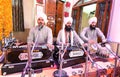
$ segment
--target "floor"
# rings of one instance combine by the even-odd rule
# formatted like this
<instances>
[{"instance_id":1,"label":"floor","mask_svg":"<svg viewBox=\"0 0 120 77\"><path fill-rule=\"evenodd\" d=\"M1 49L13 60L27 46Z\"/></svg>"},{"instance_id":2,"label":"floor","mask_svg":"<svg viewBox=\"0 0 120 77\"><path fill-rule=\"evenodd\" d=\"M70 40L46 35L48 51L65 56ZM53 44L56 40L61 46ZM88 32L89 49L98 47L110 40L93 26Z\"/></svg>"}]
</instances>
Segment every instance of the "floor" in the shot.
<instances>
[{"instance_id":1,"label":"floor","mask_svg":"<svg viewBox=\"0 0 120 77\"><path fill-rule=\"evenodd\" d=\"M107 70L107 74L106 72L107 75L112 75L113 71L113 69L110 69L108 68L113 68L114 62L114 60L111 60L107 62L98 61L93 64L95 65L91 64L91 62L86 63L87 65L87 69L85 69L85 63L80 64L69 67L63 69L67 74L69 77L84 77L84 74L82 73L86 73L87 77L95 77L99 74L96 72L98 69L108 69L110 70ZM39 72L32 74L32 77L53 77L53 73L57 70L56 67L50 67L46 68L43 68L43 71L41 72L37 71ZM19 72L19 73L10 74L6 75L1 75L0 73L0 77L21 77L22 73L23 72ZM28 75L25 75L25 77L29 77L30 74L26 74ZM0 64L0 67L2 67L2 64ZM100 75L100 70L99 73ZM104 77L106 76L101 76ZM88 71L85 71L86 70Z\"/></svg>"},{"instance_id":2,"label":"floor","mask_svg":"<svg viewBox=\"0 0 120 77\"><path fill-rule=\"evenodd\" d=\"M99 76L102 74L100 70L101 69L107 69L107 70L106 74L101 77L106 77L104 76L109 75L113 75L114 62L115 60L113 57L106 59L99 59L101 58L94 60L96 62L92 63L89 61L85 63L78 64L73 66L68 67L61 69L64 70L66 72L69 77L84 77L85 74L86 76L87 77L97 77L99 74ZM43 68L41 73L40 69L39 71L38 69L36 73L28 74L26 74L25 77L29 77L29 75L32 75L32 77L54 77L53 74L57 69L56 70L56 66L52 67ZM22 73L22 72L10 74L4 75L1 74L1 68L0 71L0 77L21 77ZM3 63L0 63L0 69L3 65ZM120 64L118 59L118 65Z\"/></svg>"}]
</instances>

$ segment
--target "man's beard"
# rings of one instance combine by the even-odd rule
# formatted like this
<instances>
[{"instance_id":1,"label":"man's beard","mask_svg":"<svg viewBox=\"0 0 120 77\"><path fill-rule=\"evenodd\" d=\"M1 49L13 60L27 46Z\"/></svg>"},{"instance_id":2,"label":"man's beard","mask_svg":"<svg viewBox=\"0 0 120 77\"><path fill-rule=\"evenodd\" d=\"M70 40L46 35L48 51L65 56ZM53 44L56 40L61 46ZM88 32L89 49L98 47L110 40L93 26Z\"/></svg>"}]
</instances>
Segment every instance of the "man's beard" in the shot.
<instances>
[{"instance_id":1,"label":"man's beard","mask_svg":"<svg viewBox=\"0 0 120 77\"><path fill-rule=\"evenodd\" d=\"M94 25L95 26L90 25L90 30L95 30L96 26Z\"/></svg>"},{"instance_id":2,"label":"man's beard","mask_svg":"<svg viewBox=\"0 0 120 77\"><path fill-rule=\"evenodd\" d=\"M65 26L65 31L70 32L72 30L71 26Z\"/></svg>"},{"instance_id":3,"label":"man's beard","mask_svg":"<svg viewBox=\"0 0 120 77\"><path fill-rule=\"evenodd\" d=\"M38 30L40 31L43 27L42 23L38 24Z\"/></svg>"}]
</instances>

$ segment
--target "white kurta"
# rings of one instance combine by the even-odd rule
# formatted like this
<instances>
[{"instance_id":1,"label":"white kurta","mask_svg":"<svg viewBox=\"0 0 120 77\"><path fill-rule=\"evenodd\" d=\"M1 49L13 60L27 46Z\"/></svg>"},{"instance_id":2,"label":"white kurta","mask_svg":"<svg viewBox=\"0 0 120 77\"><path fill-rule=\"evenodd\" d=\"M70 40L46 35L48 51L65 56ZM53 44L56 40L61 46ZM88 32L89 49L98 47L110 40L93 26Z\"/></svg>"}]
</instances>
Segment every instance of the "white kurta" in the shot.
<instances>
[{"instance_id":1,"label":"white kurta","mask_svg":"<svg viewBox=\"0 0 120 77\"><path fill-rule=\"evenodd\" d=\"M103 42L107 41L106 40L104 35L100 29L98 28L94 29L96 30L91 30L89 29L91 28L87 27L83 29L83 32L82 30L80 37L81 35L81 37L84 41L88 42L88 40L94 40L97 44L97 40L98 36L101 37L102 41Z\"/></svg>"},{"instance_id":2,"label":"white kurta","mask_svg":"<svg viewBox=\"0 0 120 77\"><path fill-rule=\"evenodd\" d=\"M52 31L49 27L45 26L43 26L39 31L39 27L37 26L32 28L31 29L29 33L29 35L27 40L28 44L30 42L35 42L36 38L38 37L36 44L37 43L38 44L42 44L40 45L45 44L52 44L53 42L53 38Z\"/></svg>"},{"instance_id":3,"label":"white kurta","mask_svg":"<svg viewBox=\"0 0 120 77\"><path fill-rule=\"evenodd\" d=\"M57 44L65 43L69 43L69 39L68 41L69 37L69 34L72 36L70 38L71 40L70 39L71 43L70 41L71 45L75 45L77 43L81 44L80 45L84 43L82 40L77 34L74 30L70 32L70 33L65 32L65 30L63 29L61 29L58 34L57 39Z\"/></svg>"}]
</instances>

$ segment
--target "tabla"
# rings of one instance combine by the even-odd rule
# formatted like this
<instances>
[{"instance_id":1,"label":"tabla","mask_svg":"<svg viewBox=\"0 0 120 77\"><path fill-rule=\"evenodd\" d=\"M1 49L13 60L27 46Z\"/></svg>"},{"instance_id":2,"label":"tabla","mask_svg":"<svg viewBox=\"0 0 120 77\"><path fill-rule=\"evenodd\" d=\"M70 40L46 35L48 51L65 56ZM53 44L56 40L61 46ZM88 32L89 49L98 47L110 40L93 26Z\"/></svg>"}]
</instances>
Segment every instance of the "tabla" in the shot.
<instances>
[{"instance_id":1,"label":"tabla","mask_svg":"<svg viewBox=\"0 0 120 77\"><path fill-rule=\"evenodd\" d=\"M94 44L89 47L90 53L90 54L94 54L98 57L103 58L109 58L110 52L110 50L105 46L110 44L104 44L104 45L99 43L98 44Z\"/></svg>"},{"instance_id":2,"label":"tabla","mask_svg":"<svg viewBox=\"0 0 120 77\"><path fill-rule=\"evenodd\" d=\"M101 46L103 45L99 45L98 48L97 53L96 51L96 55L102 58L109 58L110 52L110 50L105 46L107 45Z\"/></svg>"}]
</instances>

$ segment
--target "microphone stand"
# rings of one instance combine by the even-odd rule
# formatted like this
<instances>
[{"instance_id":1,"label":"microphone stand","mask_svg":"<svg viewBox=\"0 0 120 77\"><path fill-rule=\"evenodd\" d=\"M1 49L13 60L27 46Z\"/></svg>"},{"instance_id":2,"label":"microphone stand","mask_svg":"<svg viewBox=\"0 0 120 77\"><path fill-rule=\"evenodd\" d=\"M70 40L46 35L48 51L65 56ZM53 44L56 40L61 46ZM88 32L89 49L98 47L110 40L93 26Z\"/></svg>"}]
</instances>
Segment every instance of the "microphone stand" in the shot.
<instances>
[{"instance_id":1,"label":"microphone stand","mask_svg":"<svg viewBox=\"0 0 120 77\"><path fill-rule=\"evenodd\" d=\"M62 71L63 61L63 57L67 48L67 47L66 45L65 50L63 45L63 43L60 51L59 49L59 57L60 65L59 69L54 72L54 77L68 77L66 72L63 70Z\"/></svg>"},{"instance_id":2,"label":"microphone stand","mask_svg":"<svg viewBox=\"0 0 120 77\"><path fill-rule=\"evenodd\" d=\"M32 45L28 44L28 60L24 69L22 73L21 77L25 77L26 72L28 71L28 73L29 77L31 77L32 72L32 70L34 74L34 72L31 67L32 65L32 55L37 42L39 35L38 33L42 27L39 29L38 28L37 36L35 42L32 47L32 48L31 50L31 46Z\"/></svg>"},{"instance_id":3,"label":"microphone stand","mask_svg":"<svg viewBox=\"0 0 120 77\"><path fill-rule=\"evenodd\" d=\"M87 69L88 67L87 68L88 64L88 59L89 59L91 63L95 63L94 62L91 57L87 51L84 47L84 46L81 45L83 49L84 53L85 51L86 57L85 68L85 72L84 77L87 77Z\"/></svg>"},{"instance_id":4,"label":"microphone stand","mask_svg":"<svg viewBox=\"0 0 120 77\"><path fill-rule=\"evenodd\" d=\"M117 58L120 62L120 60L118 56L119 46L119 44L117 44L117 50L115 55L108 47L106 47L109 51L115 58L114 67L113 77L116 77L116 72L117 62Z\"/></svg>"},{"instance_id":5,"label":"microphone stand","mask_svg":"<svg viewBox=\"0 0 120 77\"><path fill-rule=\"evenodd\" d=\"M103 67L98 64L94 62L89 53L85 48L85 47L81 45L83 49L84 53L85 51L86 57L85 70L85 72L84 77L88 77L87 74L88 69L87 71L88 67L88 58L92 64L93 67L95 63L96 66L98 71L98 65L99 67L99 68L103 69Z\"/></svg>"}]
</instances>

